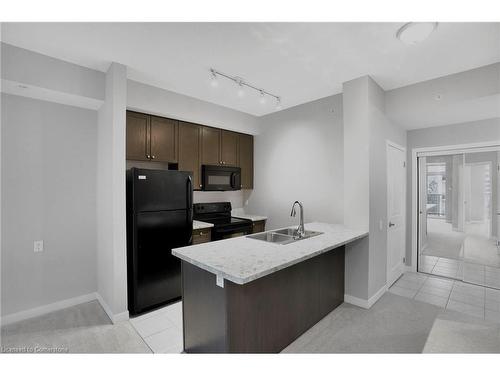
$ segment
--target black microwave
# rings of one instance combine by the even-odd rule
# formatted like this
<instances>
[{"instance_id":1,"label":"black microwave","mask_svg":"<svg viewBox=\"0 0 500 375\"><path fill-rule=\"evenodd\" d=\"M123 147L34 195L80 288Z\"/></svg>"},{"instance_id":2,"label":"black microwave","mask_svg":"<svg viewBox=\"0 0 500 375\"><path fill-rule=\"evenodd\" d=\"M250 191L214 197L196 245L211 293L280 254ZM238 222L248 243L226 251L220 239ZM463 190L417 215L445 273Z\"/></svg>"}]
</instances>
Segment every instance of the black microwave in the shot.
<instances>
[{"instance_id":1,"label":"black microwave","mask_svg":"<svg viewBox=\"0 0 500 375\"><path fill-rule=\"evenodd\" d=\"M241 190L241 168L237 167L206 165L202 165L202 190L207 191L218 191Z\"/></svg>"}]
</instances>

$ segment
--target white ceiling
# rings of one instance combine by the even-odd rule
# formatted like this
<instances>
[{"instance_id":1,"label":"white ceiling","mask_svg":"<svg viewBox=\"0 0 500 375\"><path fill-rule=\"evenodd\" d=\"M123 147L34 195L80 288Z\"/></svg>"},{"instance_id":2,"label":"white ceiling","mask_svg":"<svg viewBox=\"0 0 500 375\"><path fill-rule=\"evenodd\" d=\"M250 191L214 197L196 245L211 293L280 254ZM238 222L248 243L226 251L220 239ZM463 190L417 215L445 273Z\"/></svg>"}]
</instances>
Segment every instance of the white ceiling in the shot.
<instances>
[{"instance_id":1,"label":"white ceiling","mask_svg":"<svg viewBox=\"0 0 500 375\"><path fill-rule=\"evenodd\" d=\"M105 72L111 60L128 66L128 78L259 116L276 110L270 99L266 104L259 103L257 94L247 90L243 98L237 97L235 84L223 80L216 89L209 84L209 68L213 67L231 75L238 75L255 85L281 96L283 109L341 92L343 82L369 74L386 90L470 69L500 61L500 23L440 23L435 33L427 40L415 46L405 45L394 37L401 23L120 23L2 23L2 38L4 42Z\"/></svg>"}]
</instances>

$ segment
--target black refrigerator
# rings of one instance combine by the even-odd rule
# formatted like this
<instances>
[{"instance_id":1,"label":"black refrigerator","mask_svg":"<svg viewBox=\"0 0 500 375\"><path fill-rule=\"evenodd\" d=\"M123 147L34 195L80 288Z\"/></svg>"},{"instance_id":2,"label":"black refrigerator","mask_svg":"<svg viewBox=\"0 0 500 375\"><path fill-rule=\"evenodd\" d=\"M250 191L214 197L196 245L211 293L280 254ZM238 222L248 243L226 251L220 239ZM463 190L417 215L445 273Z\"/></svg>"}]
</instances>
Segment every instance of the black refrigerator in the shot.
<instances>
[{"instance_id":1,"label":"black refrigerator","mask_svg":"<svg viewBox=\"0 0 500 375\"><path fill-rule=\"evenodd\" d=\"M172 248L186 246L192 243L192 225L193 221L192 208L193 189L191 176L189 172L159 170L132 168L127 171L127 253L128 275L128 302L130 315L135 315L174 301L181 298L181 269L180 260L171 254Z\"/></svg>"}]
</instances>

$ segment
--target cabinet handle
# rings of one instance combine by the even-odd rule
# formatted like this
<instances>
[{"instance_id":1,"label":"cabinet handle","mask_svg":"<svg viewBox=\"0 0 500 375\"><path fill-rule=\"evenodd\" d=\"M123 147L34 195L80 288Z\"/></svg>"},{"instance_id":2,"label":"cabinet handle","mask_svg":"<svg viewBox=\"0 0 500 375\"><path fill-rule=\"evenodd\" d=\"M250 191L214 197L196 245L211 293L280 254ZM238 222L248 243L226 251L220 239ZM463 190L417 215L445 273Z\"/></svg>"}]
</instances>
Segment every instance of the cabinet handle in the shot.
<instances>
[{"instance_id":1,"label":"cabinet handle","mask_svg":"<svg viewBox=\"0 0 500 375\"><path fill-rule=\"evenodd\" d=\"M203 232L198 233L201 235L203 235Z\"/></svg>"},{"instance_id":2,"label":"cabinet handle","mask_svg":"<svg viewBox=\"0 0 500 375\"><path fill-rule=\"evenodd\" d=\"M202 184L200 184L199 186L201 189L202 185Z\"/></svg>"},{"instance_id":3,"label":"cabinet handle","mask_svg":"<svg viewBox=\"0 0 500 375\"><path fill-rule=\"evenodd\" d=\"M152 154L151 159L155 159L156 157L157 156L153 155Z\"/></svg>"},{"instance_id":4,"label":"cabinet handle","mask_svg":"<svg viewBox=\"0 0 500 375\"><path fill-rule=\"evenodd\" d=\"M151 159L151 156L148 154L145 156L149 159Z\"/></svg>"}]
</instances>

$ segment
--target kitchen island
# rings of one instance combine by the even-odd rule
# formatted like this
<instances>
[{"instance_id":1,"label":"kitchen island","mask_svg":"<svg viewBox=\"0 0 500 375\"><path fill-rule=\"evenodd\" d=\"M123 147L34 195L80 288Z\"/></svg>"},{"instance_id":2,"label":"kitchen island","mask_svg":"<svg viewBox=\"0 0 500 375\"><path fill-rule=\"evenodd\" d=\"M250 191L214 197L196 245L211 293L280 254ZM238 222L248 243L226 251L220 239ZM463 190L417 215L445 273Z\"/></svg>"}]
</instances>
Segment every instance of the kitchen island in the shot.
<instances>
[{"instance_id":1,"label":"kitchen island","mask_svg":"<svg viewBox=\"0 0 500 375\"><path fill-rule=\"evenodd\" d=\"M182 291L184 350L188 353L274 353L280 351L344 301L344 245L366 236L367 232L348 229L342 225L319 223L308 223L306 229L323 233L317 236L283 245L242 237L174 249L171 252L182 260Z\"/></svg>"}]
</instances>

